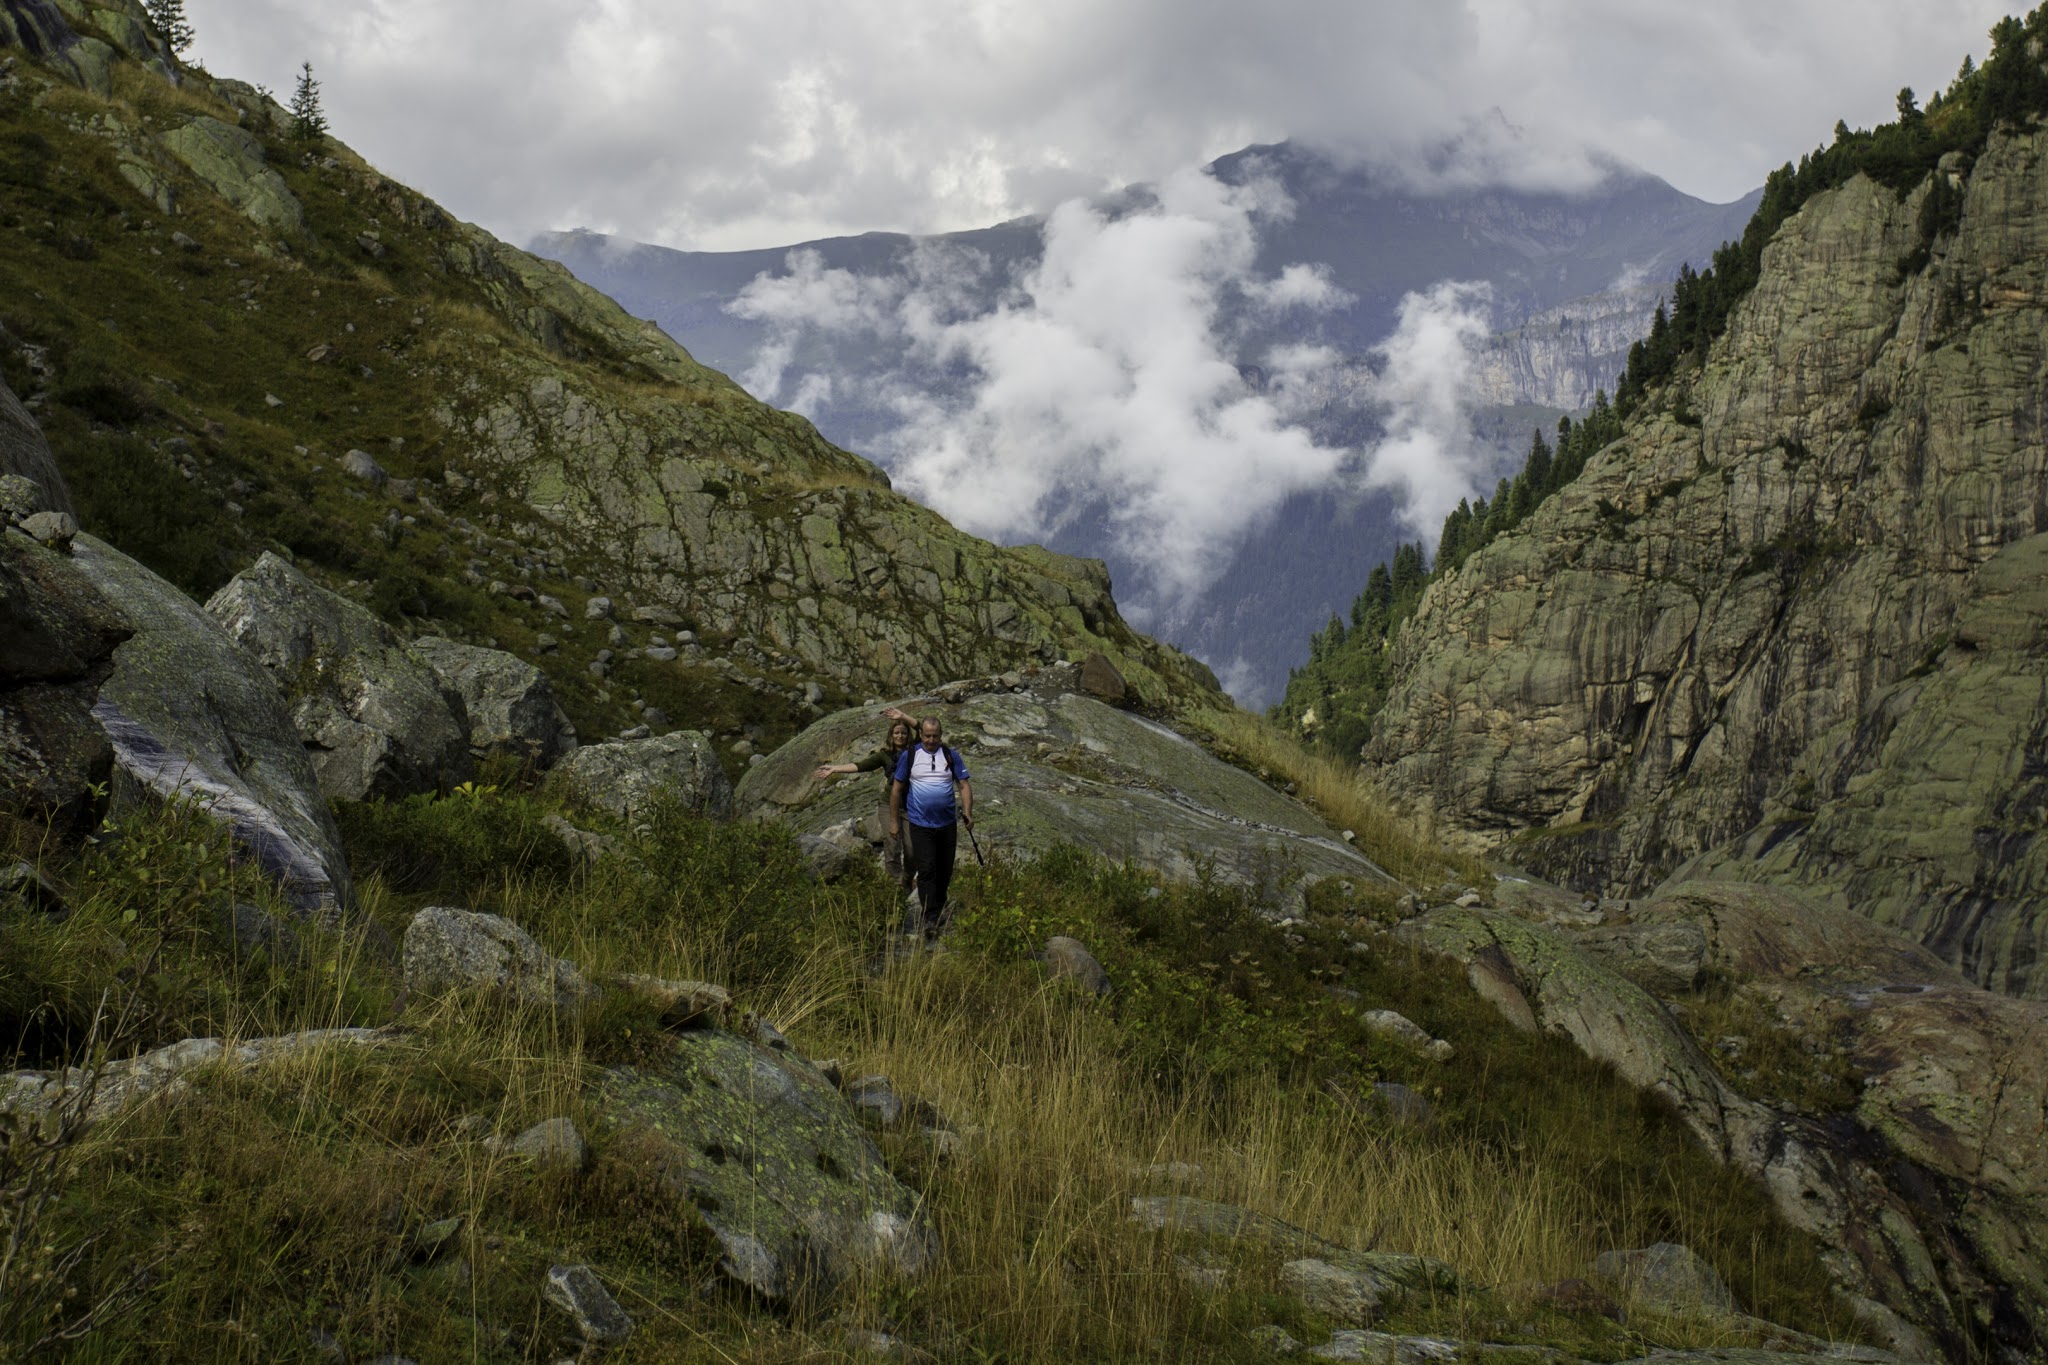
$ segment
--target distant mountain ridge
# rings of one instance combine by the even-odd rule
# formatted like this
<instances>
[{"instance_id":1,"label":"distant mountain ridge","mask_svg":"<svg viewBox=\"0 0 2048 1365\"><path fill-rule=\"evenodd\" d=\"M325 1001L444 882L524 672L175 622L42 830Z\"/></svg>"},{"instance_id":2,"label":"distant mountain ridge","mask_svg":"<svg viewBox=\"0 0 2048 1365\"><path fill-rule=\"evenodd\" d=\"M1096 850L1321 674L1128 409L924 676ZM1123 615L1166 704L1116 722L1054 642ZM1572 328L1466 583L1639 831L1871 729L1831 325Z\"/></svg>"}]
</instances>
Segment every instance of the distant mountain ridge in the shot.
<instances>
[{"instance_id":1,"label":"distant mountain ridge","mask_svg":"<svg viewBox=\"0 0 2048 1365\"><path fill-rule=\"evenodd\" d=\"M1620 369L1628 344L1647 329L1658 285L1742 231L1757 197L1715 206L1684 194L1654 176L1618 167L1601 186L1579 193L1470 189L1421 194L1393 174L1341 163L1314 149L1282 142L1221 157L1208 168L1225 184L1274 179L1293 202L1293 213L1261 232L1257 268L1272 274L1292 263L1320 263L1351 300L1317 319L1316 340L1354 358L1325 390L1308 427L1322 443L1362 449L1380 434L1370 401L1371 349L1393 332L1403 297L1449 279L1487 281L1496 335L1480 357L1483 463L1503 467L1527 445L1528 421L1550 422L1583 404ZM1393 494L1342 486L1296 496L1241 544L1227 569L1193 604L1147 627L1217 666L1244 701L1258 706L1277 697L1291 667L1306 658L1308 636L1350 601L1371 567L1416 533L1401 523ZM1025 219L928 239L879 232L742 252L683 252L580 231L545 234L530 245L641 316L650 317L718 370L744 375L770 337L768 325L726 311L750 280L783 274L793 251L815 252L824 267L878 277L897 272L920 241L983 252L991 262L976 303L983 307L1040 258L1043 222ZM918 370L901 343L807 332L794 341L787 373L833 375L832 394L804 407L828 438L889 464L888 438L900 418L882 398L893 376L942 390L961 376ZM1139 576L1102 509L1081 508L1048 540L1053 549L1104 559L1120 586ZM1254 373L1265 350L1298 326L1227 317L1222 328L1237 338L1240 367ZM1111 213L1143 204L1151 192L1142 185L1104 202Z\"/></svg>"}]
</instances>

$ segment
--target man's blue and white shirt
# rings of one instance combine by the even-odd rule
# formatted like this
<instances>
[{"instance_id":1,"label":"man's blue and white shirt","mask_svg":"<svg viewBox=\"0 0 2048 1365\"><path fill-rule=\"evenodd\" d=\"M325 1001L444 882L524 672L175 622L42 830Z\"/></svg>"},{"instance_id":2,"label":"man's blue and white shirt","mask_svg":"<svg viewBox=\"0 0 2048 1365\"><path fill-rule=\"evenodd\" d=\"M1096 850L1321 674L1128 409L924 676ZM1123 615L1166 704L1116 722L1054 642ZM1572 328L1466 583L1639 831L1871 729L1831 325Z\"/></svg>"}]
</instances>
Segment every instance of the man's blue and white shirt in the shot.
<instances>
[{"instance_id":1,"label":"man's blue and white shirt","mask_svg":"<svg viewBox=\"0 0 2048 1365\"><path fill-rule=\"evenodd\" d=\"M958 816L954 782L970 781L970 776L957 750L945 746L929 751L921 744L915 745L899 758L893 779L907 783L906 816L911 823L925 828L940 829L955 823Z\"/></svg>"}]
</instances>

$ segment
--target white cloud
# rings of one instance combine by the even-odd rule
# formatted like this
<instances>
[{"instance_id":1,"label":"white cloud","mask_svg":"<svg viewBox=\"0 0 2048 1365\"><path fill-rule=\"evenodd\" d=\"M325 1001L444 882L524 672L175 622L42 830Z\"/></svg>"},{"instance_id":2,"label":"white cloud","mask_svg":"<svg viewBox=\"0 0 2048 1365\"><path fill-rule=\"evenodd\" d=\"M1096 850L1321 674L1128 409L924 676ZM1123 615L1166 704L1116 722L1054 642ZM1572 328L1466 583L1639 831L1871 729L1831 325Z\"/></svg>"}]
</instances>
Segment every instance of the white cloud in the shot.
<instances>
[{"instance_id":1,"label":"white cloud","mask_svg":"<svg viewBox=\"0 0 2048 1365\"><path fill-rule=\"evenodd\" d=\"M1964 50L1983 56L1989 24L2019 7L2004 0L1729 0L1709 8L1676 0L1276 0L1254 7L1227 0L867 0L854 6L831 0L605 0L570 6L539 0L189 0L200 55L216 73L288 88L301 59L314 63L336 133L383 169L506 237L579 224L665 244L712 249L758 247L875 228L928 233L997 222L1100 187L1148 180L1251 142L1296 137L1401 161L1425 179L1569 183L1599 167L1581 148L1597 145L1710 198L1735 198L1774 166L1825 139L1839 116L1861 125L1887 117L1900 84L1926 92L1948 80ZM1497 106L1526 130L1519 138L1486 111Z\"/></svg>"},{"instance_id":2,"label":"white cloud","mask_svg":"<svg viewBox=\"0 0 2048 1365\"><path fill-rule=\"evenodd\" d=\"M1459 499L1471 495L1490 455L1471 437L1471 377L1477 351L1490 331L1487 284L1444 281L1425 292L1407 294L1401 304L1396 332L1373 350L1384 364L1373 386L1373 398L1386 408L1385 435L1368 454L1364 467L1367 486L1395 490L1402 497L1402 518L1429 543Z\"/></svg>"},{"instance_id":3,"label":"white cloud","mask_svg":"<svg viewBox=\"0 0 2048 1365\"><path fill-rule=\"evenodd\" d=\"M1144 583L1118 585L1134 611L1171 611L1208 585L1248 531L1291 493L1331 480L1348 452L1319 445L1289 417L1290 397L1338 359L1334 351L1308 343L1278 347L1267 357L1274 381L1262 392L1242 378L1222 318L1252 305L1268 313L1325 309L1342 297L1319 268L1303 266L1265 277L1255 267L1259 224L1283 217L1292 208L1271 180L1233 186L1192 170L1166 178L1146 205L1114 215L1076 199L1050 214L1038 263L983 306L989 262L970 253L924 245L906 259L901 276L869 277L824 268L813 256L793 252L784 275L756 278L733 309L772 326L755 371L764 397L779 393L793 349L807 328L829 335L888 334L906 343L915 364L964 370L968 381L953 390L894 386L898 429L884 442L898 485L974 532L1010 540L1042 538L1078 509L1104 508L1119 545L1146 572Z\"/></svg>"}]
</instances>

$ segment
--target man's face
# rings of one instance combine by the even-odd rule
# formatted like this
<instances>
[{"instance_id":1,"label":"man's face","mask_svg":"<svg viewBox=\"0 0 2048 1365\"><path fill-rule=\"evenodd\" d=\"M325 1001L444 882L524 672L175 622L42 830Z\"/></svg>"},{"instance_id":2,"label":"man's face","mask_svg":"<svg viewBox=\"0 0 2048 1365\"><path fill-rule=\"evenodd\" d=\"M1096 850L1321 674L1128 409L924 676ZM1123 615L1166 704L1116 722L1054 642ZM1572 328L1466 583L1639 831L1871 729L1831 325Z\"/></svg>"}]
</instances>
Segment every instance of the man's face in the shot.
<instances>
[{"instance_id":1,"label":"man's face","mask_svg":"<svg viewBox=\"0 0 2048 1365\"><path fill-rule=\"evenodd\" d=\"M923 748L928 751L936 751L939 746L941 733L941 728L937 723L928 721L922 724L920 728L920 737Z\"/></svg>"}]
</instances>

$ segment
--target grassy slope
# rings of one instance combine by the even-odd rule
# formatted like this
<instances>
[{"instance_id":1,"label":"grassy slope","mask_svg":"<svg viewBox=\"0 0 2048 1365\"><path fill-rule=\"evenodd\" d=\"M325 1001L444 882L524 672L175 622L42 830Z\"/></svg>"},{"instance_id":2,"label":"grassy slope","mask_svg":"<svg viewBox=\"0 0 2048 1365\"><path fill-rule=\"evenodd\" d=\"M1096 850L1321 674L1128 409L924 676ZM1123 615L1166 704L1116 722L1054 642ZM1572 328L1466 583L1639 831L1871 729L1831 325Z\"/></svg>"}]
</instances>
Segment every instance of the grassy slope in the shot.
<instances>
[{"instance_id":1,"label":"grassy slope","mask_svg":"<svg viewBox=\"0 0 2048 1365\"><path fill-rule=\"evenodd\" d=\"M663 1051L655 1021L619 1002L578 1020L522 1014L479 1000L401 1000L388 968L330 942L302 969L234 962L213 916L227 898L263 898L198 825L170 812L68 862L52 862L79 909L62 926L15 918L0 927L0 1032L29 1064L52 1064L85 1041L94 1005L132 1003L124 1049L200 1034L398 1020L412 1030L402 1047L202 1080L187 1096L99 1132L68 1154L69 1193L37 1231L34 1270L101 1231L76 1269L47 1281L59 1304L89 1303L138 1262L157 1267L138 1298L91 1336L95 1358L266 1359L295 1352L312 1326L334 1332L359 1356L392 1349L420 1359L539 1359L565 1325L537 1295L548 1263L589 1260L642 1323L620 1360L830 1358L850 1324L888 1330L943 1358L1257 1360L1248 1329L1276 1320L1305 1338L1328 1326L1277 1291L1277 1256L1253 1247L1224 1251L1237 1280L1221 1295L1192 1290L1177 1273L1179 1248L1124 1221L1137 1167L1175 1160L1202 1166L1189 1191L1262 1209L1344 1243L1443 1257L1485 1291L1402 1310L1394 1327L1557 1345L1609 1360L1661 1345L1731 1340L1726 1331L1637 1312L1626 1325L1544 1306L1535 1287L1584 1273L1599 1250L1677 1239L1709 1256L1751 1310L1805 1328L1844 1332L1810 1243L1777 1224L1760 1193L1707 1159L1668 1114L1556 1039L1523 1037L1504 1026L1453 971L1411 955L1355 916L1275 929L1238 893L1153 882L1075 854L965 874L952 951L874 976L866 970L896 915L896 895L874 873L819 887L780 830L666 818L631 842L641 860L581 868L546 831L544 796L494 791L342 810L370 913L394 934L422 904L455 903L506 913L593 974L616 968L726 981L811 1056L835 1056L934 1102L967 1136L954 1155L915 1137L885 1136L890 1162L919 1193L945 1248L940 1268L920 1282L859 1284L810 1315L773 1313L721 1287L708 1241L633 1162L631 1144L601 1136L582 1180L544 1179L484 1147L459 1125L475 1114L506 1135L558 1112L595 1131L584 1098L593 1066ZM1030 954L1051 932L1073 932L1098 951L1119 989L1103 1006L1048 983ZM1432 1064L1364 1030L1359 1010L1397 1008L1459 1048L1452 1062ZM1355 1104L1376 1079L1411 1084L1437 1107L1433 1126L1406 1130ZM467 1219L454 1252L426 1259L411 1248L423 1224L459 1213Z\"/></svg>"},{"instance_id":2,"label":"grassy slope","mask_svg":"<svg viewBox=\"0 0 2048 1365\"><path fill-rule=\"evenodd\" d=\"M777 691L742 686L708 666L653 663L626 649L605 679L588 671L606 632L582 618L591 583L622 585L644 566L625 563L604 525L565 528L520 500L521 494L579 497L578 472L502 464L492 437L453 425L553 381L642 436L688 454L718 498L763 525L795 526L823 492L842 488L910 533L959 552L963 574L1060 581L1081 566L974 542L892 493L874 466L825 442L800 416L774 411L562 275L456 223L334 142L309 152L268 130L252 96L232 105L195 72L177 89L130 61L119 61L108 101L27 63L0 93L0 326L0 373L35 408L88 528L203 599L264 548L284 548L320 580L357 598L408 633L438 632L511 650L543 664L582 734L607 735L638 719L636 702L654 703L680 722L770 747L809 719L799 703L807 678L766 645L689 618L709 654L733 653ZM152 136L201 115L259 132L269 161L304 207L309 234L262 229L193 178L157 167L179 189L178 214L167 218L119 175L123 157L158 158ZM1112 621L1075 619L1053 628L1077 649L1126 646L1201 686L1194 670ZM359 447L448 515L350 479L339 460ZM492 579L555 596L570 608L565 622L485 589ZM903 617L924 621L923 603L903 602ZM783 585L763 582L744 589L776 597ZM861 588L853 600L874 609L878 596ZM1099 627L1119 644L1089 644Z\"/></svg>"}]
</instances>

